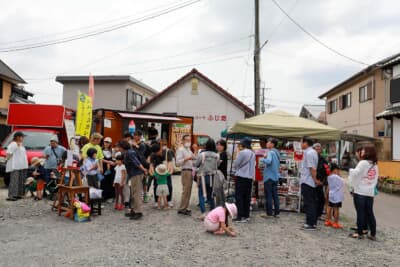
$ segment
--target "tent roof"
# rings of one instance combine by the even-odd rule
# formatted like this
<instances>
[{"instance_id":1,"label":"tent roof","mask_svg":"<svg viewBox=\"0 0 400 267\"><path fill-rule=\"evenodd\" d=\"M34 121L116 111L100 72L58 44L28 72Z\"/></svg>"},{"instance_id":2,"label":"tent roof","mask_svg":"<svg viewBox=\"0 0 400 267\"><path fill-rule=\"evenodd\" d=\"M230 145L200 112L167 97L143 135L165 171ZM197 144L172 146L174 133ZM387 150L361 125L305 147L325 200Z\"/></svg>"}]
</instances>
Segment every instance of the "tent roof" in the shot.
<instances>
[{"instance_id":1,"label":"tent roof","mask_svg":"<svg viewBox=\"0 0 400 267\"><path fill-rule=\"evenodd\" d=\"M307 136L311 138L322 140L340 140L341 131L335 128L324 125L311 120L298 117L282 111L276 111L269 113L263 114L237 122L229 131L231 133L240 133L255 136L267 136L291 138L302 138L303 136Z\"/></svg>"}]
</instances>

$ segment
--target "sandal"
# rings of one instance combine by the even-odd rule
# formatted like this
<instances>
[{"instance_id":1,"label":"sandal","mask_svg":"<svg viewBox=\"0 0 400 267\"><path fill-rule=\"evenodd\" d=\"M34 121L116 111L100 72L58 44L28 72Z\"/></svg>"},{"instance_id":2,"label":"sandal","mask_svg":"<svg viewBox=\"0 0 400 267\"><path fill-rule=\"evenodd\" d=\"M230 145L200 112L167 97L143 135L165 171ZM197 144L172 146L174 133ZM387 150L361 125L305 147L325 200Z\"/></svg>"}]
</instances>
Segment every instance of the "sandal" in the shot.
<instances>
[{"instance_id":1,"label":"sandal","mask_svg":"<svg viewBox=\"0 0 400 267\"><path fill-rule=\"evenodd\" d=\"M363 239L364 238L361 234L361 236L357 233L351 233L353 234L349 234L349 237L356 239Z\"/></svg>"},{"instance_id":2,"label":"sandal","mask_svg":"<svg viewBox=\"0 0 400 267\"><path fill-rule=\"evenodd\" d=\"M13 197L9 198L7 198L6 201L17 201L17 199Z\"/></svg>"}]
</instances>

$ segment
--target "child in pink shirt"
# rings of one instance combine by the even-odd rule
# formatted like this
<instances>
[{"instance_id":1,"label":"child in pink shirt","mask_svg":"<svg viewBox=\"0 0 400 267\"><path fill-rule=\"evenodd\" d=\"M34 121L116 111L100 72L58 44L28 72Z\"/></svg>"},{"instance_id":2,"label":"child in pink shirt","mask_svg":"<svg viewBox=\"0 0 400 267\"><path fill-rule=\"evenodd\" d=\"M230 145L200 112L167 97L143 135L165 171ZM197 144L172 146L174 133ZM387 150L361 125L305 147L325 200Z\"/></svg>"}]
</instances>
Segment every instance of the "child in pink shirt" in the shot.
<instances>
[{"instance_id":1,"label":"child in pink shirt","mask_svg":"<svg viewBox=\"0 0 400 267\"><path fill-rule=\"evenodd\" d=\"M235 204L231 203L225 203L224 207L218 207L209 212L205 218L204 223L207 232L212 232L217 235L221 235L227 233L231 236L234 237L237 235L233 228L228 226L228 216L231 216L232 219L235 219L237 214L237 208Z\"/></svg>"}]
</instances>

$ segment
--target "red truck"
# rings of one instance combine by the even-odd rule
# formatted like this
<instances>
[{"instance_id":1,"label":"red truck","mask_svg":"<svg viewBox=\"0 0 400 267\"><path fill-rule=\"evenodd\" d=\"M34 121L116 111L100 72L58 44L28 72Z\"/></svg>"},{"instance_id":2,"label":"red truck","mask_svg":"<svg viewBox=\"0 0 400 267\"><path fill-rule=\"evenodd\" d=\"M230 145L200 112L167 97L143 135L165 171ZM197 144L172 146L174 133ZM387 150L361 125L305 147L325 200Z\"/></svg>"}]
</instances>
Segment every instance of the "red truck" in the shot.
<instances>
[{"instance_id":1,"label":"red truck","mask_svg":"<svg viewBox=\"0 0 400 267\"><path fill-rule=\"evenodd\" d=\"M60 144L67 148L69 145L69 139L73 137L74 133L72 130L68 130L68 126L73 125L74 112L60 105L21 104L11 103L8 111L7 124L12 127L12 132L2 141L0 149L0 177L4 177L5 184L8 185L9 181L9 175L5 172L6 154L8 144L12 141L14 133L17 131L22 131L26 136L24 140L24 144L27 151L29 165L32 157L43 157L43 150L49 143L51 137L57 135Z\"/></svg>"}]
</instances>

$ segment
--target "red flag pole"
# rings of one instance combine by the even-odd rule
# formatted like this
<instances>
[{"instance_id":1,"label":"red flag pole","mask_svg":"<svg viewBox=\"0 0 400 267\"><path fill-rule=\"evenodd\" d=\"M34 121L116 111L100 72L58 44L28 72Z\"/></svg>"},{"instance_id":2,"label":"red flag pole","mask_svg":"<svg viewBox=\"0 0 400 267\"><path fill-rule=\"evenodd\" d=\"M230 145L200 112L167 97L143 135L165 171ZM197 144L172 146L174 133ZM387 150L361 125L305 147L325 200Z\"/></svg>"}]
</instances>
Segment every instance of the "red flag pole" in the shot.
<instances>
[{"instance_id":1,"label":"red flag pole","mask_svg":"<svg viewBox=\"0 0 400 267\"><path fill-rule=\"evenodd\" d=\"M88 96L91 97L92 103L93 105L94 101L94 79L92 75L90 73L89 78L89 83Z\"/></svg>"}]
</instances>

